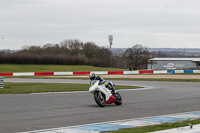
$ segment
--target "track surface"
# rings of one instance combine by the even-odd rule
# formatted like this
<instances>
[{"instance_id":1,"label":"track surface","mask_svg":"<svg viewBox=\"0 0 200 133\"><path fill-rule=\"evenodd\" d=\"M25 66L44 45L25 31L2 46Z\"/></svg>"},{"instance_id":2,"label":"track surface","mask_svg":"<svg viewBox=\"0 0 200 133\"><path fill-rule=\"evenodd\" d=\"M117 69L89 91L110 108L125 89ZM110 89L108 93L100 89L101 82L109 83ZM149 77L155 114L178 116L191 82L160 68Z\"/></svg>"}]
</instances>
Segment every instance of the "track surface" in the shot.
<instances>
[{"instance_id":1,"label":"track surface","mask_svg":"<svg viewBox=\"0 0 200 133\"><path fill-rule=\"evenodd\" d=\"M8 95L0 95L0 132L5 133L10 133L43 129L53 128L77 125L95 123L109 121L144 117L151 116L185 112L192 111L200 111L200 83L196 82L167 82L133 81L112 81L117 84L138 85L155 86L159 88L147 90L126 91L120 92L123 98L123 102L122 106L109 105L103 108L97 106L94 100L92 95L87 92L77 93L67 93L45 94L30 94ZM50 79L16 79L12 78L10 79L5 79L5 82L44 82L69 83L89 83L89 80Z\"/></svg>"}]
</instances>

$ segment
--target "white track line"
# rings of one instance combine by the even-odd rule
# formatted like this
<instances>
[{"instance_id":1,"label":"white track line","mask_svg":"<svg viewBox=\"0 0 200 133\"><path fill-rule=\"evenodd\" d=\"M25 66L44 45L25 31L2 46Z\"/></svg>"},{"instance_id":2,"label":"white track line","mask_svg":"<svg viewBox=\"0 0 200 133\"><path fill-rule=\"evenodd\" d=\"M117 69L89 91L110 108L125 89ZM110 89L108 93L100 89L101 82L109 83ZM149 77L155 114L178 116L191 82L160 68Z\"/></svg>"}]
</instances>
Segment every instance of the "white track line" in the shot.
<instances>
[{"instance_id":1,"label":"white track line","mask_svg":"<svg viewBox=\"0 0 200 133\"><path fill-rule=\"evenodd\" d=\"M74 129L75 128L88 126L92 126L104 124L110 124L125 125L137 127L143 126L154 125L163 124L159 122L152 122L143 120L145 119L149 119L159 117L168 117L185 118L193 120L194 119L199 119L200 117L199 115L189 115L192 113L200 112L200 111L195 111L193 112L189 112L179 113L163 115L155 116L144 117L140 118L128 119L122 120L112 121L97 123L88 124L72 126L56 128L40 130L25 132L21 132L24 133L69 133L99 133L99 131L84 130Z\"/></svg>"}]
</instances>

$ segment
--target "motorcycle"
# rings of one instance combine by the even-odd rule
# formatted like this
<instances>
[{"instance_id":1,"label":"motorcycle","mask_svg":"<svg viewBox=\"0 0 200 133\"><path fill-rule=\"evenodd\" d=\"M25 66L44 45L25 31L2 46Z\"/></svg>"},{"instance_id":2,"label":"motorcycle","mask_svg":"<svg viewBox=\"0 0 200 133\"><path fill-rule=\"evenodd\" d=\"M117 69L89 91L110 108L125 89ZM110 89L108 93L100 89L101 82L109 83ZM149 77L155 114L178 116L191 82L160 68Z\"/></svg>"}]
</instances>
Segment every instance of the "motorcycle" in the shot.
<instances>
[{"instance_id":1,"label":"motorcycle","mask_svg":"<svg viewBox=\"0 0 200 133\"><path fill-rule=\"evenodd\" d=\"M99 80L93 80L92 82L91 80L91 85L89 89L89 92L93 94L94 96L95 101L100 107L104 107L107 104L111 104L113 103L117 105L121 105L122 103L122 98L120 94L114 89L115 92L113 96L113 92L110 89L106 88L104 84L101 84ZM113 87L115 85L111 83Z\"/></svg>"}]
</instances>

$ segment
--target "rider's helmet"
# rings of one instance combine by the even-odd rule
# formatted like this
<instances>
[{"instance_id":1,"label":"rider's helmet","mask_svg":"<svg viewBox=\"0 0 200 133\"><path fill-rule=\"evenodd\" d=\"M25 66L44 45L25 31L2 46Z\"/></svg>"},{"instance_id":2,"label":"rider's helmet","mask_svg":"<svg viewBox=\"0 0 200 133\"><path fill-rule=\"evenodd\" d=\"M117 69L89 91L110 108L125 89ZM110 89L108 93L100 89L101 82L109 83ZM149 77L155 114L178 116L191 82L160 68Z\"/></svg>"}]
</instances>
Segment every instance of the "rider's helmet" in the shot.
<instances>
[{"instance_id":1,"label":"rider's helmet","mask_svg":"<svg viewBox=\"0 0 200 133\"><path fill-rule=\"evenodd\" d=\"M90 80L92 80L96 79L96 77L95 73L90 73L89 76Z\"/></svg>"},{"instance_id":2,"label":"rider's helmet","mask_svg":"<svg viewBox=\"0 0 200 133\"><path fill-rule=\"evenodd\" d=\"M106 82L105 86L108 87L109 87L109 82Z\"/></svg>"}]
</instances>

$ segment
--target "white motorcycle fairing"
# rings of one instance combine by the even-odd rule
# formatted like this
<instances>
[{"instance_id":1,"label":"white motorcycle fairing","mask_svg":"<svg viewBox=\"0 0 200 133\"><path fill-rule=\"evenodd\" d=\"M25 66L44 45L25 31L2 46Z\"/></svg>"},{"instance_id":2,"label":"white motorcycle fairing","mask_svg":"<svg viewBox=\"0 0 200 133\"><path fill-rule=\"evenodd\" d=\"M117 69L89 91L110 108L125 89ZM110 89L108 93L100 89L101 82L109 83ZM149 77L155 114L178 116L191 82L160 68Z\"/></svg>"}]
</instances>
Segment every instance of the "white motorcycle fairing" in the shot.
<instances>
[{"instance_id":1,"label":"white motorcycle fairing","mask_svg":"<svg viewBox=\"0 0 200 133\"><path fill-rule=\"evenodd\" d=\"M98 90L99 91L103 93L104 94L105 94L106 105L107 104L115 102L115 98L112 94L110 90L106 88L104 84L99 85L99 82L101 81L95 81L97 82L93 85L91 85L90 89L89 87L89 92L94 94L94 92Z\"/></svg>"}]
</instances>

